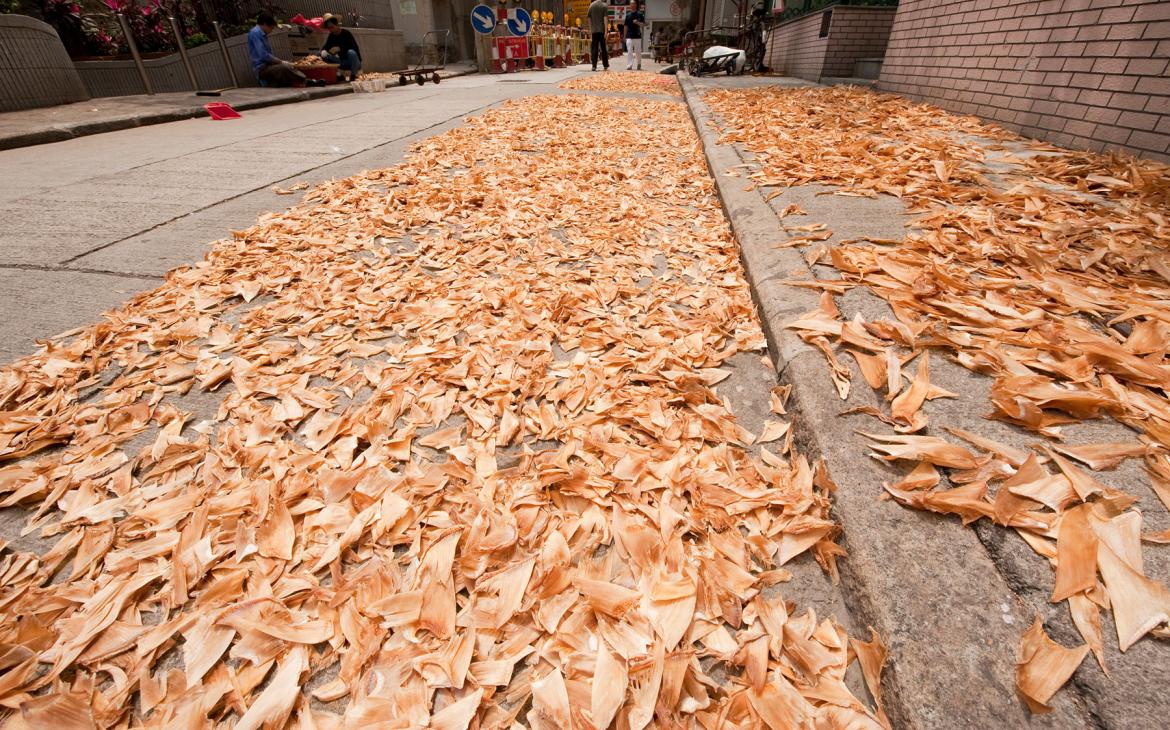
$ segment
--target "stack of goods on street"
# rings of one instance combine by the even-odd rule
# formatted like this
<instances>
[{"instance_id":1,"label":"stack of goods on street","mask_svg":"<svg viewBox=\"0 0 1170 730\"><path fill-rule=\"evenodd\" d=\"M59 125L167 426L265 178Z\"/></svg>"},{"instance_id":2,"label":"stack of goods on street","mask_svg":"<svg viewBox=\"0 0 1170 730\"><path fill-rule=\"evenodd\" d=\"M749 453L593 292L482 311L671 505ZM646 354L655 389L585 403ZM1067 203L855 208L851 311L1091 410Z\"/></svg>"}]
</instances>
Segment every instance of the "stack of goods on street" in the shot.
<instances>
[{"instance_id":1,"label":"stack of goods on street","mask_svg":"<svg viewBox=\"0 0 1170 730\"><path fill-rule=\"evenodd\" d=\"M330 64L319 56L315 55L307 55L299 58L293 63L295 67L302 70L308 69L327 68L338 69L338 64Z\"/></svg>"},{"instance_id":2,"label":"stack of goods on street","mask_svg":"<svg viewBox=\"0 0 1170 730\"><path fill-rule=\"evenodd\" d=\"M572 90L603 91L681 96L681 91L676 77L672 75L658 74L647 71L609 71L579 76L560 83L559 88Z\"/></svg>"},{"instance_id":3,"label":"stack of goods on street","mask_svg":"<svg viewBox=\"0 0 1170 730\"><path fill-rule=\"evenodd\" d=\"M294 67L308 78L329 84L336 83L339 79L339 66L328 62L316 55L309 55L298 58L294 63Z\"/></svg>"},{"instance_id":4,"label":"stack of goods on street","mask_svg":"<svg viewBox=\"0 0 1170 730\"><path fill-rule=\"evenodd\" d=\"M215 246L204 262L170 272L163 284L0 372L0 498L24 510L26 533L4 551L0 573L0 631L6 664L0 698L15 727L465 728L859 728L886 728L879 682L887 648L792 600L796 572L837 577L838 529L829 512L833 481L795 447L781 387L766 396L771 412L747 429L728 404L742 361L765 370L765 339L687 107L676 101L645 99L631 118L628 99L558 94L509 103L416 146L401 165L324 183L291 210L269 214ZM621 119L623 135L597 121Z\"/></svg>"}]
</instances>

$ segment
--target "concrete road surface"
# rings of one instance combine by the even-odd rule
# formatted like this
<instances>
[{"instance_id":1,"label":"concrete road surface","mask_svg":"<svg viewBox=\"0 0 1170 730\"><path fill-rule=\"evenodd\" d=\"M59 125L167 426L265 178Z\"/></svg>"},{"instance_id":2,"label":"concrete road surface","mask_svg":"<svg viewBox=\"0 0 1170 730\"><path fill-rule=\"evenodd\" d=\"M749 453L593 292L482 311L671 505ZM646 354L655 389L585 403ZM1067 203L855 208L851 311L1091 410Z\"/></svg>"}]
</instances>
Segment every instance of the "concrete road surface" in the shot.
<instances>
[{"instance_id":1,"label":"concrete road surface","mask_svg":"<svg viewBox=\"0 0 1170 730\"><path fill-rule=\"evenodd\" d=\"M103 134L52 144L0 152L4 181L0 194L0 309L9 315L0 324L0 362L33 353L38 339L98 320L103 312L140 291L153 288L169 269L201 260L210 243L250 224L262 212L285 208L299 197L277 195L271 188L303 181L315 183L398 162L410 143L457 125L466 116L510 98L553 91L561 81L582 72L578 69L450 79L439 85L395 87L379 94L358 94L245 112L242 119L223 122L197 119Z\"/></svg>"},{"instance_id":2,"label":"concrete road surface","mask_svg":"<svg viewBox=\"0 0 1170 730\"><path fill-rule=\"evenodd\" d=\"M0 234L0 300L8 315L0 325L0 362L33 352L36 340L99 320L101 313L140 291L155 288L169 269L199 261L211 243L253 223L258 215L290 206L298 198L276 194L271 188L314 183L400 162L411 143L459 125L464 118L505 100L529 94L557 92L556 83L582 72L578 69L504 77L465 77L436 86L416 87L259 110L235 122L187 121L97 136L30 149L0 152L0 164L12 172L0 198L8 222ZM742 352L727 360L727 379L720 382L718 394L743 428L758 434L774 416L769 395L777 377L764 353ZM785 565L784 597L822 618L833 616L855 636L865 629L851 621L840 591L809 553ZM55 542L26 528L27 506L0 509L0 537L11 549L44 555ZM215 391L196 390L169 401L190 414L192 424L214 418L232 388ZM638 132L629 115L647 95L628 95L612 114L595 119L616 142ZM670 275L666 256L658 253L663 280L701 270L690 256L675 261L679 271ZM851 669L847 686L858 697L866 696L860 673ZM125 445L129 452L140 450L157 432L137 434ZM637 235L670 237L673 229L661 225ZM686 124L681 98L676 97L672 114ZM676 214L669 224L694 225L693 219ZM703 245L724 245L718 233ZM681 316L662 299L671 319ZM702 191L709 214L714 201ZM679 301L679 312L692 306Z\"/></svg>"}]
</instances>

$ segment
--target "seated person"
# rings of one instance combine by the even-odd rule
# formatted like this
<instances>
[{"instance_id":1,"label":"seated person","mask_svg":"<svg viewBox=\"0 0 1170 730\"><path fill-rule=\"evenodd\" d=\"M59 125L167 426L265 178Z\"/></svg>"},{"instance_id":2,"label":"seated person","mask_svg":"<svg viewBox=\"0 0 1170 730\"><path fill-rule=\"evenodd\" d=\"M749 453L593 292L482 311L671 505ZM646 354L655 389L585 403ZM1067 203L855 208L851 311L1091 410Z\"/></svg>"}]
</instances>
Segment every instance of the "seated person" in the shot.
<instances>
[{"instance_id":1,"label":"seated person","mask_svg":"<svg viewBox=\"0 0 1170 730\"><path fill-rule=\"evenodd\" d=\"M321 81L308 80L305 75L294 67L292 63L277 58L273 53L268 37L277 27L276 21L270 13L262 12L257 16L257 24L247 33L247 44L249 56L254 70L262 86L320 86L325 84Z\"/></svg>"},{"instance_id":2,"label":"seated person","mask_svg":"<svg viewBox=\"0 0 1170 730\"><path fill-rule=\"evenodd\" d=\"M339 65L341 70L350 72L349 81L356 80L360 74L362 66L360 51L354 37L351 32L341 27L337 17L327 13L323 17L322 28L327 31L329 35L324 42L320 55L326 62Z\"/></svg>"}]
</instances>

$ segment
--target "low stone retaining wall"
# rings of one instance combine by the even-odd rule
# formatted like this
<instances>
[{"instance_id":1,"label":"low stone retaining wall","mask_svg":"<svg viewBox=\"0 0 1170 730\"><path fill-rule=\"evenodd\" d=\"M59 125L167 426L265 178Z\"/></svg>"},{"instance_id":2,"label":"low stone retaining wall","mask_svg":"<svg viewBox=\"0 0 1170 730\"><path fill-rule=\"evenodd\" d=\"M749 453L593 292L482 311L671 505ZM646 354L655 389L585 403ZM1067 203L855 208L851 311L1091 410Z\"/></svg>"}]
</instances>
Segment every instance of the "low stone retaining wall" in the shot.
<instances>
[{"instance_id":1,"label":"low stone retaining wall","mask_svg":"<svg viewBox=\"0 0 1170 730\"><path fill-rule=\"evenodd\" d=\"M76 61L76 67L91 97L127 96L146 93L132 60ZM213 42L187 51L201 89L217 89L232 86L232 80L224 65L218 44ZM155 93L191 91L190 85L179 54L175 53L161 58L143 60ZM245 35L237 35L225 40L236 76L241 86L254 86L258 85L249 60ZM269 36L274 53L283 58L291 58L287 32L278 31Z\"/></svg>"},{"instance_id":2,"label":"low stone retaining wall","mask_svg":"<svg viewBox=\"0 0 1170 730\"><path fill-rule=\"evenodd\" d=\"M0 111L10 111L63 104L86 100L89 96L57 33L51 26L29 17L20 15L0 15Z\"/></svg>"},{"instance_id":3,"label":"low stone retaining wall","mask_svg":"<svg viewBox=\"0 0 1170 730\"><path fill-rule=\"evenodd\" d=\"M78 72L92 98L141 94L145 92L132 60L119 61L84 61L75 63ZM404 68L405 52L401 31L354 27L353 32L362 52L365 71L389 71ZM233 84L224 66L218 43L213 42L187 51L201 89L225 88ZM161 58L144 60L147 72L156 93L190 91L190 84L178 53ZM241 86L259 85L249 61L245 34L225 39L236 76ZM274 53L279 57L292 60L293 55L293 40L286 31L276 31L269 37ZM319 48L326 34L314 34L296 44L298 48Z\"/></svg>"}]
</instances>

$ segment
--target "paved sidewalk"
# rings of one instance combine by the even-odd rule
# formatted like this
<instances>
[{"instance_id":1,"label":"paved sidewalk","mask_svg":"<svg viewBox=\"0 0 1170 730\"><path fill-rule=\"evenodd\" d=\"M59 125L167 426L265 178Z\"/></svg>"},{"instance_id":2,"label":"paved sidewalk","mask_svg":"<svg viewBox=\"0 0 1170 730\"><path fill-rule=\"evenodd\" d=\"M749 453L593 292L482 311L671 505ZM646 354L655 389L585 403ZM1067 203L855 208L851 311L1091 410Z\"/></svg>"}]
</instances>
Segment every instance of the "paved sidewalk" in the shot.
<instances>
[{"instance_id":1,"label":"paved sidewalk","mask_svg":"<svg viewBox=\"0 0 1170 730\"><path fill-rule=\"evenodd\" d=\"M1052 604L1052 569L1016 535L984 522L969 530L954 519L903 508L883 498L883 482L897 482L901 471L869 457L868 443L857 432L883 430L870 416L841 414L850 407L878 405L876 396L855 371L849 401L841 400L830 379L824 357L785 326L818 307L819 291L789 285L787 281L837 278L833 268L806 264L806 248L776 248L783 235L782 210L794 204L806 213L800 224L823 223L832 234L827 246L851 239L902 239L911 218L902 202L891 196L872 198L838 196L823 185L745 188L746 173L759 164L750 153L719 141L718 120L701 97L707 89L766 85L805 86L797 80L773 78L694 79L679 76L736 239L782 382L792 384L797 433L804 434L806 451L823 456L838 486L833 509L844 530L843 544L850 554L841 564L845 600L855 624L874 626L890 646L889 664L882 682L887 711L896 728L974 727L1087 727L1102 728L1161 727L1170 709L1170 696L1156 683L1170 656L1166 642L1144 640L1120 654L1110 618L1105 619L1105 653L1111 676L1105 677L1091 658L1080 665L1072 680L1052 699L1053 713L1033 716L1016 695L1015 662L1021 634L1038 615L1057 640L1068 646L1082 643L1064 606ZM986 418L991 381L936 353L931 362L931 381L961 397L930 402L931 435L946 436L945 427L961 428L1026 451L1039 439L1033 434ZM1112 420L1103 420L1066 427L1067 444L1130 442L1134 433ZM859 287L836 298L845 321L860 313L866 321L894 318L884 301ZM1130 460L1107 475L1110 484L1134 495L1150 494L1138 460ZM1170 561L1159 551L1146 550L1146 573L1164 582L1170 574ZM1154 498L1144 497L1146 530L1164 529L1167 517ZM988 151L988 174L993 173L996 153ZM992 149L992 140L970 139Z\"/></svg>"},{"instance_id":2,"label":"paved sidewalk","mask_svg":"<svg viewBox=\"0 0 1170 730\"><path fill-rule=\"evenodd\" d=\"M214 102L224 102L241 111L354 93L348 83L316 88L270 88L248 87L224 91L219 97L198 96L191 92L99 98L77 103L0 114L0 150L56 142L84 136L198 117L209 116L203 105ZM476 73L475 64L470 63L453 64L439 75L444 79Z\"/></svg>"}]
</instances>

